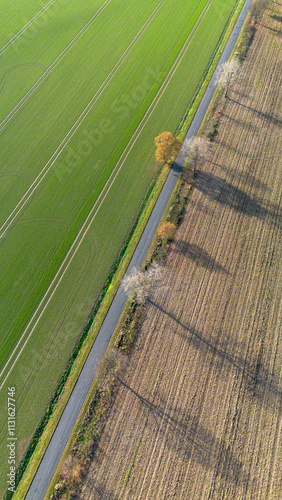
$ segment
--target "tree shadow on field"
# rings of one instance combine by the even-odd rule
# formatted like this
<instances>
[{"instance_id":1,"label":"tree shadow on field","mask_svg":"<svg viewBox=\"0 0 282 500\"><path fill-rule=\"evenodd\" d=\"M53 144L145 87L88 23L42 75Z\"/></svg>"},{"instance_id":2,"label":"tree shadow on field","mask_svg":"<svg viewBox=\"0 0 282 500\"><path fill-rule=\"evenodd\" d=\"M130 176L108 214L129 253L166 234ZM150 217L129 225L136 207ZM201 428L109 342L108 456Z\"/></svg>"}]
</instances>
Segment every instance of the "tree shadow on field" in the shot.
<instances>
[{"instance_id":1,"label":"tree shadow on field","mask_svg":"<svg viewBox=\"0 0 282 500\"><path fill-rule=\"evenodd\" d=\"M217 144L221 147L238 155L239 155L247 160L252 157L251 154L251 152L246 152L241 150L238 146L236 147L232 146L223 140L221 138L221 140L214 138L213 141L213 143Z\"/></svg>"},{"instance_id":2,"label":"tree shadow on field","mask_svg":"<svg viewBox=\"0 0 282 500\"><path fill-rule=\"evenodd\" d=\"M280 16L272 14L273 15L269 15L271 18L277 21L282 23L282 16Z\"/></svg>"},{"instance_id":3,"label":"tree shadow on field","mask_svg":"<svg viewBox=\"0 0 282 500\"><path fill-rule=\"evenodd\" d=\"M246 124L246 120L236 118L227 114L223 112L220 112L222 118L225 118L239 126L243 128L244 129L248 128L248 130L252 130L254 132L258 130L259 129L252 124L253 123Z\"/></svg>"},{"instance_id":4,"label":"tree shadow on field","mask_svg":"<svg viewBox=\"0 0 282 500\"><path fill-rule=\"evenodd\" d=\"M242 213L248 216L253 216L263 218L267 215L267 210L263 208L260 202L232 184L227 182L220 177L216 176L204 171L199 171L197 177L196 188L211 199L223 205L226 205L238 212Z\"/></svg>"},{"instance_id":5,"label":"tree shadow on field","mask_svg":"<svg viewBox=\"0 0 282 500\"><path fill-rule=\"evenodd\" d=\"M262 193L271 191L269 187L257 177L253 175L248 170L254 170L256 165L259 160L259 157L253 157L249 163L244 164L245 171L239 171L231 170L230 167L216 163L211 160L207 159L206 162L212 165L219 167L222 171L227 173L229 177L233 180L242 181L249 186L258 190L262 192Z\"/></svg>"},{"instance_id":6,"label":"tree shadow on field","mask_svg":"<svg viewBox=\"0 0 282 500\"><path fill-rule=\"evenodd\" d=\"M253 112L254 114L262 119L264 119L269 123L271 123L275 125L280 128L282 127L282 121L280 117L276 117L267 113L265 113L256 109L246 105L228 96L228 100L236 104Z\"/></svg>"},{"instance_id":7,"label":"tree shadow on field","mask_svg":"<svg viewBox=\"0 0 282 500\"><path fill-rule=\"evenodd\" d=\"M177 330L177 335L180 336L194 347L204 353L211 353L222 362L225 362L235 367L242 376L251 395L262 404L268 407L270 404L277 409L277 403L279 403L279 412L282 413L282 408L281 404L282 396L282 389L279 382L275 382L273 374L263 364L261 358L254 358L248 359L245 357L234 354L235 345L233 341L231 348L227 349L222 342L208 340L198 329L191 325L189 327L182 322L172 313L167 311L154 301L150 300L148 302L162 312L182 327L182 331ZM268 401L265 400L265 394L266 390L268 394ZM220 369L222 363L218 364L213 364ZM228 348L228 339L224 342Z\"/></svg>"},{"instance_id":8,"label":"tree shadow on field","mask_svg":"<svg viewBox=\"0 0 282 500\"><path fill-rule=\"evenodd\" d=\"M184 240L174 241L173 251L176 253L179 253L187 257L193 261L198 265L205 268L211 272L220 272L225 274L229 274L227 270L222 266L205 250L197 245Z\"/></svg>"},{"instance_id":9,"label":"tree shadow on field","mask_svg":"<svg viewBox=\"0 0 282 500\"><path fill-rule=\"evenodd\" d=\"M273 32L279 36L280 38L282 35L281 30L279 29L275 29L269 26L267 26L261 23L257 22L257 24L258 24L264 28L265 28Z\"/></svg>"},{"instance_id":10,"label":"tree shadow on field","mask_svg":"<svg viewBox=\"0 0 282 500\"><path fill-rule=\"evenodd\" d=\"M253 99L250 95L243 92L242 91L235 88L232 88L232 94L234 94L240 96L242 98L247 98L247 99L252 101Z\"/></svg>"},{"instance_id":11,"label":"tree shadow on field","mask_svg":"<svg viewBox=\"0 0 282 500\"><path fill-rule=\"evenodd\" d=\"M215 470L218 476L228 482L236 483L247 480L247 475L242 469L243 465L241 461L235 457L234 453L230 450L230 443L226 444L223 439L217 438L214 433L200 423L200 417L203 401L199 403L196 410L189 408L184 409L168 405L166 400L158 395L159 403L157 404L142 396L125 382L119 379L120 384L129 391L137 398L141 405L145 406L148 410L146 425L151 432L151 436L153 440L156 432L164 437L166 447L170 448L178 456L184 467L187 467L187 459L199 464L206 469ZM202 399L206 396L203 394ZM167 452L164 450L163 455Z\"/></svg>"},{"instance_id":12,"label":"tree shadow on field","mask_svg":"<svg viewBox=\"0 0 282 500\"><path fill-rule=\"evenodd\" d=\"M248 367L245 358L238 356L234 355L234 352L230 353L225 349L210 341L206 339L202 333L198 331L195 327L191 326L188 327L176 317L173 313L169 312L164 309L157 303L150 299L148 302L162 312L168 316L180 326L181 326L184 332L177 332L177 334L187 341L196 348L203 350L203 348L208 352L210 352L220 358L221 360L226 361L231 364L235 367L241 370L248 372Z\"/></svg>"},{"instance_id":13,"label":"tree shadow on field","mask_svg":"<svg viewBox=\"0 0 282 500\"><path fill-rule=\"evenodd\" d=\"M231 183L227 182L220 177L204 171L199 171L197 177L195 187L205 195L214 201L230 208L249 217L254 217L261 220L268 220L268 222L275 227L282 228L281 207L270 203L268 208L266 208L258 197L251 196L241 189L235 186Z\"/></svg>"}]
</instances>

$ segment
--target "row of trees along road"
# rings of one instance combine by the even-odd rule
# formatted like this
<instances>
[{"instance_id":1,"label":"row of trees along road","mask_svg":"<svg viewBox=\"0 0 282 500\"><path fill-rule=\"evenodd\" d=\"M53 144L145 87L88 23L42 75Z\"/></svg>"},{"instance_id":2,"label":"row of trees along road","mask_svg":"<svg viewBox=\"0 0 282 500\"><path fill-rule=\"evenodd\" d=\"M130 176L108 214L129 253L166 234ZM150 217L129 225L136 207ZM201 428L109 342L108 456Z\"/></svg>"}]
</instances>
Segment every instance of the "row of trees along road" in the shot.
<instances>
[{"instance_id":1,"label":"row of trees along road","mask_svg":"<svg viewBox=\"0 0 282 500\"><path fill-rule=\"evenodd\" d=\"M197 136L183 142L178 138L166 130L155 138L156 151L155 155L157 161L161 163L172 164L180 150L184 157L188 159L189 165L193 167L193 172L195 176L199 160L207 159L211 144L209 139L205 136ZM240 69L240 61L235 57L221 66L217 73L216 79L219 89L227 100L228 94L230 87L234 84L238 77Z\"/></svg>"},{"instance_id":2,"label":"row of trees along road","mask_svg":"<svg viewBox=\"0 0 282 500\"><path fill-rule=\"evenodd\" d=\"M177 137L166 131L155 138L156 150L156 160L162 163L172 164L180 150L182 148L181 152L193 168L194 175L195 175L199 159L207 159L211 144L210 140L205 135L193 137L183 142ZM122 281L122 285L127 295L141 305L148 300L151 294L157 287L161 286L163 271L162 267L154 261L148 269L144 271L133 268L130 274L126 275ZM225 63L219 70L217 76L217 83L225 98L228 98L228 92L230 87L236 80L238 76L240 68L240 62L236 57ZM175 225L169 222L165 222L158 228L158 236L162 239L169 240L173 238L176 229Z\"/></svg>"}]
</instances>

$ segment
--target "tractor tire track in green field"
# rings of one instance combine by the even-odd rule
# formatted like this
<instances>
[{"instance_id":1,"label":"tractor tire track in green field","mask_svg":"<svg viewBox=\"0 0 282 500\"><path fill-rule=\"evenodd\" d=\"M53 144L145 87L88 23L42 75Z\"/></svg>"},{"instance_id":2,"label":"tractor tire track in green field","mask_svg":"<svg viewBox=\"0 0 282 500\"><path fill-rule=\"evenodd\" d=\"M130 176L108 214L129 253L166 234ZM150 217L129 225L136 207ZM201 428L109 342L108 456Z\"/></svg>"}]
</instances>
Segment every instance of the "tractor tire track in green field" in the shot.
<instances>
[{"instance_id":1,"label":"tractor tire track in green field","mask_svg":"<svg viewBox=\"0 0 282 500\"><path fill-rule=\"evenodd\" d=\"M44 69L45 71L45 66L39 63L22 63L24 64L17 65L9 69L5 75L4 75L0 81L0 93L3 91L5 84L8 78L12 73L20 68L31 67L40 67ZM5 127L5 123L1 129L1 125L5 122L7 117L0 123L0 132ZM7 115L8 117L13 110ZM15 109L17 106L14 108Z\"/></svg>"},{"instance_id":2,"label":"tractor tire track in green field","mask_svg":"<svg viewBox=\"0 0 282 500\"><path fill-rule=\"evenodd\" d=\"M50 65L42 74L17 104L0 123L0 133L10 121L22 107L32 96L34 93L46 79L57 65L59 64L64 57L66 55L92 24L103 11L112 0L105 0L103 4L99 8L69 43L61 52ZM0 90L3 90L3 85Z\"/></svg>"},{"instance_id":3,"label":"tractor tire track in green field","mask_svg":"<svg viewBox=\"0 0 282 500\"><path fill-rule=\"evenodd\" d=\"M105 90L115 75L134 47L154 18L166 0L160 0L160 1L128 46L112 69L109 73L92 98L77 119L71 128L48 161L42 169L21 199L2 225L0 228L0 239L2 238L15 219L19 214L25 205L58 158L81 124Z\"/></svg>"},{"instance_id":4,"label":"tractor tire track in green field","mask_svg":"<svg viewBox=\"0 0 282 500\"><path fill-rule=\"evenodd\" d=\"M153 101L151 103L144 116L120 157L98 197L67 254L43 297L5 365L0 374L1 378L15 355L16 357L0 385L0 391L32 334L55 292L91 226L96 216L133 147L172 79L201 23L208 11L213 1L209 0L183 45L175 61ZM0 237L4 235L8 228L12 223L17 214L16 214L13 219ZM37 186L36 186L24 203L25 204L28 200ZM55 159L48 169L49 170L53 164ZM23 208L23 204L19 211ZM31 328L30 333L27 332ZM46 175L47 171L43 174Z\"/></svg>"},{"instance_id":5,"label":"tractor tire track in green field","mask_svg":"<svg viewBox=\"0 0 282 500\"><path fill-rule=\"evenodd\" d=\"M46 11L48 10L48 8L57 0L49 0L46 5L39 10L37 14L34 15L32 19L25 24L5 45L0 49L0 57L28 28Z\"/></svg>"}]
</instances>

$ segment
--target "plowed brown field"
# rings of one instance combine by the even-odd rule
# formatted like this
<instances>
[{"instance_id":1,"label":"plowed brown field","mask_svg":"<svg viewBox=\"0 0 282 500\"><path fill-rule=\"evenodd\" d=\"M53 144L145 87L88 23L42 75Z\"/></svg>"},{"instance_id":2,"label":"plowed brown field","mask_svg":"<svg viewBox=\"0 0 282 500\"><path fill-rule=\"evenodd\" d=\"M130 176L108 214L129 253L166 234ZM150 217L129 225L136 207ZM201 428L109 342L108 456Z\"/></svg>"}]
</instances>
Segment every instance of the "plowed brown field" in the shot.
<instances>
[{"instance_id":1,"label":"plowed brown field","mask_svg":"<svg viewBox=\"0 0 282 500\"><path fill-rule=\"evenodd\" d=\"M164 285L147 305L144 322L125 373L119 383L116 395L87 478L82 488L81 499L137 500L182 499L225 499L282 500L282 434L281 430L282 402L282 264L282 189L281 90L282 70L281 37L282 4L271 2L260 23L242 69L241 79L230 94L208 161L198 174L184 217L168 257Z\"/></svg>"}]
</instances>

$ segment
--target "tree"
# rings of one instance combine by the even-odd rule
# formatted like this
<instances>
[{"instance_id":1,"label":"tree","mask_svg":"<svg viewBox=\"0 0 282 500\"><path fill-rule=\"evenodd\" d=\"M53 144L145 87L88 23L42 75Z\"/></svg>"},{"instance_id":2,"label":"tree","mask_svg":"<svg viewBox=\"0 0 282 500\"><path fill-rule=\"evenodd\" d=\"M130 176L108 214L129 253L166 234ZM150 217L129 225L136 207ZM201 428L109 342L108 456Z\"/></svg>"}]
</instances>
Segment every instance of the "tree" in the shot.
<instances>
[{"instance_id":1,"label":"tree","mask_svg":"<svg viewBox=\"0 0 282 500\"><path fill-rule=\"evenodd\" d=\"M217 75L216 82L220 87L225 89L224 94L226 96L227 96L230 86L237 80L241 65L239 59L235 57L225 63L220 67Z\"/></svg>"},{"instance_id":2,"label":"tree","mask_svg":"<svg viewBox=\"0 0 282 500\"><path fill-rule=\"evenodd\" d=\"M157 149L155 154L157 161L164 163L173 163L174 160L180 149L182 142L178 138L173 136L170 132L164 132L156 137L155 142Z\"/></svg>"},{"instance_id":3,"label":"tree","mask_svg":"<svg viewBox=\"0 0 282 500\"><path fill-rule=\"evenodd\" d=\"M169 240L173 238L176 230L176 225L172 223L168 222L164 222L159 228L157 232L158 236L162 239L165 240Z\"/></svg>"},{"instance_id":4,"label":"tree","mask_svg":"<svg viewBox=\"0 0 282 500\"><path fill-rule=\"evenodd\" d=\"M83 468L80 462L78 457L74 455L68 455L64 460L61 466L60 470L60 474L61 478L68 481L74 486L78 484L81 480L81 478L83 474Z\"/></svg>"},{"instance_id":5,"label":"tree","mask_svg":"<svg viewBox=\"0 0 282 500\"><path fill-rule=\"evenodd\" d=\"M209 140L205 136L200 136L191 138L186 142L184 142L184 147L187 153L188 159L193 165L194 176L195 175L199 159L205 159L209 152L211 144Z\"/></svg>"},{"instance_id":6,"label":"tree","mask_svg":"<svg viewBox=\"0 0 282 500\"><path fill-rule=\"evenodd\" d=\"M113 380L122 375L126 367L127 359L125 355L119 350L115 348L107 349L106 353L100 365L96 378L96 382L99 388L103 390L107 390L111 385Z\"/></svg>"},{"instance_id":7,"label":"tree","mask_svg":"<svg viewBox=\"0 0 282 500\"><path fill-rule=\"evenodd\" d=\"M145 271L138 270L135 266L132 270L131 273L125 276L122 281L122 285L126 293L130 298L134 298L140 304L145 302L149 297L153 290L157 287L161 280L162 276L162 268L156 263L154 263Z\"/></svg>"}]
</instances>

